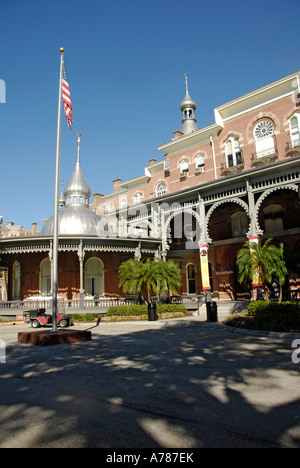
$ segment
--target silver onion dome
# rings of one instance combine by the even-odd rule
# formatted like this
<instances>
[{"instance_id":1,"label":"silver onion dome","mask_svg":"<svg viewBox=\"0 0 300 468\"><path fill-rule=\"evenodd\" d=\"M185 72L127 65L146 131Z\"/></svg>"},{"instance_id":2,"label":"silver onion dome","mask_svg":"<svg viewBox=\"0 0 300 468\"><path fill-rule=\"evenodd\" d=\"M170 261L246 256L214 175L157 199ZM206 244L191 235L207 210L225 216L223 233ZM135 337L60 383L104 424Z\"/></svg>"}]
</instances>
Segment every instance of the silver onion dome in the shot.
<instances>
[{"instance_id":1,"label":"silver onion dome","mask_svg":"<svg viewBox=\"0 0 300 468\"><path fill-rule=\"evenodd\" d=\"M97 225L101 218L89 208L89 199L91 195L91 190L82 173L80 165L79 150L80 142L80 133L77 138L78 150L75 168L71 178L64 190L65 202L65 208L58 211L58 235L96 235ZM53 235L54 227L54 216L52 216L46 220L41 231L41 235L46 236Z\"/></svg>"},{"instance_id":2,"label":"silver onion dome","mask_svg":"<svg viewBox=\"0 0 300 468\"><path fill-rule=\"evenodd\" d=\"M100 217L95 213L89 209L89 207L70 206L58 212L58 231L59 235L95 235L97 234L96 230ZM54 216L47 219L42 228L41 233L42 236L52 236L54 229Z\"/></svg>"}]
</instances>

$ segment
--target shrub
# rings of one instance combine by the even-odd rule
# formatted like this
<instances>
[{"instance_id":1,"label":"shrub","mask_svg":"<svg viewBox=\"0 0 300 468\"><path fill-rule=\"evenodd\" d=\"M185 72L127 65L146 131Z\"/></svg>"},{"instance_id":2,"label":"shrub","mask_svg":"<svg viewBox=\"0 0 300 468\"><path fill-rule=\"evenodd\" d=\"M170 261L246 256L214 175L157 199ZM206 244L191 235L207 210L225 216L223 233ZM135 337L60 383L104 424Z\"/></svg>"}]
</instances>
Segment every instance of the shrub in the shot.
<instances>
[{"instance_id":1,"label":"shrub","mask_svg":"<svg viewBox=\"0 0 300 468\"><path fill-rule=\"evenodd\" d=\"M269 304L267 301L261 300L257 300L259 301L254 301L249 304L247 310L247 315L250 316L255 316L256 311L265 309L268 305Z\"/></svg>"},{"instance_id":2,"label":"shrub","mask_svg":"<svg viewBox=\"0 0 300 468\"><path fill-rule=\"evenodd\" d=\"M224 324L232 327L250 329L257 329L256 323L254 317L252 316L247 315L247 313L242 313L244 314L235 314L228 317L223 321Z\"/></svg>"},{"instance_id":3,"label":"shrub","mask_svg":"<svg viewBox=\"0 0 300 468\"><path fill-rule=\"evenodd\" d=\"M147 305L143 304L144 305L125 305L113 306L109 307L108 312L107 310L106 316L130 316L134 315L138 316L142 315L147 314Z\"/></svg>"},{"instance_id":4,"label":"shrub","mask_svg":"<svg viewBox=\"0 0 300 468\"><path fill-rule=\"evenodd\" d=\"M106 314L100 313L74 314L69 314L74 322L93 322L99 318L105 317L110 317L112 321L119 321L123 316L125 320L130 319L134 320L135 317L141 319L146 320L148 316L148 306L145 304L141 305L129 305L111 306L108 310ZM164 314L164 318L171 318L172 314L176 313L176 316L184 316L188 314L187 310L185 306L181 304L157 304L157 313L160 315Z\"/></svg>"},{"instance_id":5,"label":"shrub","mask_svg":"<svg viewBox=\"0 0 300 468\"><path fill-rule=\"evenodd\" d=\"M148 307L145 303L141 305L127 305L113 306L108 309L106 316L139 316L148 314ZM163 313L167 313L180 312L186 314L187 310L185 306L181 304L157 304L157 314Z\"/></svg>"},{"instance_id":6,"label":"shrub","mask_svg":"<svg viewBox=\"0 0 300 468\"><path fill-rule=\"evenodd\" d=\"M158 304L157 307L157 313L170 313L179 312L185 314L187 314L187 310L185 306L182 304Z\"/></svg>"},{"instance_id":7,"label":"shrub","mask_svg":"<svg viewBox=\"0 0 300 468\"><path fill-rule=\"evenodd\" d=\"M296 331L300 331L300 305L293 302L284 302L280 303L276 302L256 301L249 304L247 313L233 315L227 318L223 323L230 326L251 329L270 331L280 331L285 332Z\"/></svg>"},{"instance_id":8,"label":"shrub","mask_svg":"<svg viewBox=\"0 0 300 468\"><path fill-rule=\"evenodd\" d=\"M254 313L255 322L259 328L263 330L280 331L288 331L300 328L300 308L297 303L287 302L281 303L273 302L269 302L263 305L259 303Z\"/></svg>"},{"instance_id":9,"label":"shrub","mask_svg":"<svg viewBox=\"0 0 300 468\"><path fill-rule=\"evenodd\" d=\"M94 313L96 314L88 313L90 314L69 314L73 322L93 322L97 319L103 317L104 314L99 313L99 314Z\"/></svg>"}]
</instances>

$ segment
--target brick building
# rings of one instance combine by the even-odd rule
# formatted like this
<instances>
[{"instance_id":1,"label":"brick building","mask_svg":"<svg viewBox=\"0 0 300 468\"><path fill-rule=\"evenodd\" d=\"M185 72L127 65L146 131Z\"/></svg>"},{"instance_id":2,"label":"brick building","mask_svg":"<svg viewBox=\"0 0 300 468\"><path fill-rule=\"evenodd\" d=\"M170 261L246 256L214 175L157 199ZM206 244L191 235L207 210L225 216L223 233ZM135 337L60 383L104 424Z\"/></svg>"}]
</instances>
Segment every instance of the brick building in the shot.
<instances>
[{"instance_id":1,"label":"brick building","mask_svg":"<svg viewBox=\"0 0 300 468\"><path fill-rule=\"evenodd\" d=\"M19 225L15 225L14 222L7 222L7 224L3 224L3 218L4 217L0 216L0 238L15 237L35 236L40 233L37 230L37 223L32 223L32 230L23 229L23 226ZM8 271L7 266L5 260L7 260L6 258L2 259L2 263L0 257L0 301L6 301L8 297L7 291L8 285Z\"/></svg>"},{"instance_id":2,"label":"brick building","mask_svg":"<svg viewBox=\"0 0 300 468\"><path fill-rule=\"evenodd\" d=\"M186 76L186 94L180 105L182 125L180 130L174 131L172 140L158 147L164 155L160 161L150 160L142 175L126 181L116 178L113 182L113 193L108 195L94 194L93 203L89 203L91 192L81 172L79 154L80 136L78 140L78 152L75 170L64 192L59 213L59 296L70 298L123 295L118 286L118 269L121 262L129 258L144 258L148 256L159 258L172 258L181 266L183 277L182 294L199 294L210 288L221 299L243 298L248 292L238 283L235 261L237 253L247 239L272 238L275 243L284 242L288 273L286 288L300 288L300 214L299 195L300 173L300 111L299 74L295 73L216 108L214 124L198 129L196 118L196 104L190 96ZM0 243L0 256L7 259L8 271L8 299L50 295L51 282L53 217L45 222L40 235L21 238L1 238Z\"/></svg>"}]
</instances>

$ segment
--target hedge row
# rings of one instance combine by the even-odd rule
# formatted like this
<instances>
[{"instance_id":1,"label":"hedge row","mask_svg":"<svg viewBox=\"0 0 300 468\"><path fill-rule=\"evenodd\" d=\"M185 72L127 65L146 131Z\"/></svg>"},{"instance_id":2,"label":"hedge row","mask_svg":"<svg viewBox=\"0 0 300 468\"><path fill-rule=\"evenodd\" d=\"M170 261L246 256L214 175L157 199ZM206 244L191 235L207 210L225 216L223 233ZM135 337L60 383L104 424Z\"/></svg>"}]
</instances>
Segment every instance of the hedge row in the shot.
<instances>
[{"instance_id":1,"label":"hedge row","mask_svg":"<svg viewBox=\"0 0 300 468\"><path fill-rule=\"evenodd\" d=\"M300 332L300 304L293 302L284 302L280 303L276 302L256 301L249 304L247 313L233 315L227 318L223 323L231 326L252 329L258 330L290 332L291 331Z\"/></svg>"},{"instance_id":2,"label":"hedge row","mask_svg":"<svg viewBox=\"0 0 300 468\"><path fill-rule=\"evenodd\" d=\"M138 317L142 318L142 316L147 317L148 313L148 305L122 305L120 306L114 306L110 307L105 315L107 317ZM157 304L157 314L179 313L185 315L188 313L186 307L180 304ZM95 320L104 316L104 314L98 313L92 313L88 314L69 314L74 322L94 322Z\"/></svg>"},{"instance_id":3,"label":"hedge row","mask_svg":"<svg viewBox=\"0 0 300 468\"><path fill-rule=\"evenodd\" d=\"M106 316L134 316L147 315L148 311L148 306L145 304L141 305L127 305L113 306L108 309ZM157 314L166 313L179 312L183 313L187 313L187 310L185 306L181 304L157 304Z\"/></svg>"},{"instance_id":4,"label":"hedge row","mask_svg":"<svg viewBox=\"0 0 300 468\"><path fill-rule=\"evenodd\" d=\"M96 314L69 314L73 322L93 322L99 318L102 318L104 314L98 313L100 314L94 313Z\"/></svg>"}]
</instances>

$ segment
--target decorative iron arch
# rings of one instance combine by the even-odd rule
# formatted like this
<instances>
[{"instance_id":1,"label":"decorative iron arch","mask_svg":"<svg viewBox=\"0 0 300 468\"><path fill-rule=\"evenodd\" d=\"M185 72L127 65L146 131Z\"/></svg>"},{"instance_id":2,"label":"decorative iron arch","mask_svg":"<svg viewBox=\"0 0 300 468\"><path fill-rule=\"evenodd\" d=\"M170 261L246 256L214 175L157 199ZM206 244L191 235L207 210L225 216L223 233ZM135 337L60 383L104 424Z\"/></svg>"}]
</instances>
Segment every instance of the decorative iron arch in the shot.
<instances>
[{"instance_id":1,"label":"decorative iron arch","mask_svg":"<svg viewBox=\"0 0 300 468\"><path fill-rule=\"evenodd\" d=\"M221 201L216 202L211 206L206 215L205 226L205 230L206 236L210 243L213 240L209 237L208 230L208 226L210 218L215 209L219 207L220 205L228 203L234 203L239 205L244 209L248 216L249 217L250 216L248 204L241 199L237 197L230 199L219 200Z\"/></svg>"},{"instance_id":2,"label":"decorative iron arch","mask_svg":"<svg viewBox=\"0 0 300 468\"><path fill-rule=\"evenodd\" d=\"M200 230L200 234L202 231L203 227L203 223L201 222L201 218L199 214L194 209L186 207L183 207L172 212L164 223L162 231L162 237L166 239L167 237L167 231L171 221L174 217L181 214L188 213L195 217L198 223Z\"/></svg>"},{"instance_id":3,"label":"decorative iron arch","mask_svg":"<svg viewBox=\"0 0 300 468\"><path fill-rule=\"evenodd\" d=\"M154 226L152 222L150 220L146 219L143 219L139 218L141 219L130 220L132 221L128 222L127 228L128 230L133 229L144 227L150 228L148 229L153 232Z\"/></svg>"},{"instance_id":4,"label":"decorative iron arch","mask_svg":"<svg viewBox=\"0 0 300 468\"><path fill-rule=\"evenodd\" d=\"M289 184L285 185L271 188L263 192L258 199L255 206L255 217L257 226L260 228L258 217L260 208L264 200L272 193L278 190L282 190L285 189L294 191L298 193L299 188L298 185L294 184Z\"/></svg>"}]
</instances>

